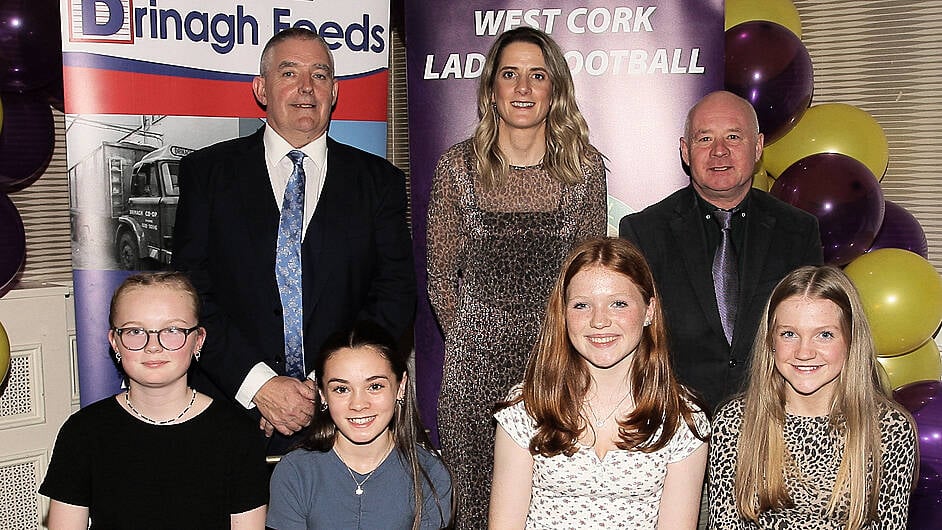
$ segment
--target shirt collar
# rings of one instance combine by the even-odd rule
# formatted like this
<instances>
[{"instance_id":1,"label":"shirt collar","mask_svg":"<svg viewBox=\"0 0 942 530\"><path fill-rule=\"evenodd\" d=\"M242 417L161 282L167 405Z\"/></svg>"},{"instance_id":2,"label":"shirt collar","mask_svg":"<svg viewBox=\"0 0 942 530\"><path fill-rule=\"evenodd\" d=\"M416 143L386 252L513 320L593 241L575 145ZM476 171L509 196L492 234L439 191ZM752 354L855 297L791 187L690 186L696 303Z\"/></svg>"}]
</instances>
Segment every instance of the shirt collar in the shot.
<instances>
[{"instance_id":1,"label":"shirt collar","mask_svg":"<svg viewBox=\"0 0 942 530\"><path fill-rule=\"evenodd\" d=\"M708 214L716 210L720 209L705 199L698 193L694 189L694 195L696 198L698 206L702 214ZM748 209L748 205L750 201L751 192L746 194L746 195L740 203L733 208L739 212L745 213Z\"/></svg>"},{"instance_id":2,"label":"shirt collar","mask_svg":"<svg viewBox=\"0 0 942 530\"><path fill-rule=\"evenodd\" d=\"M323 134L313 141L299 148L295 148L283 138L271 127L266 126L263 135L263 142L265 150L266 161L269 167L275 166L286 156L289 151L297 149L305 153L318 168L323 168L326 161L327 149L327 133Z\"/></svg>"}]
</instances>

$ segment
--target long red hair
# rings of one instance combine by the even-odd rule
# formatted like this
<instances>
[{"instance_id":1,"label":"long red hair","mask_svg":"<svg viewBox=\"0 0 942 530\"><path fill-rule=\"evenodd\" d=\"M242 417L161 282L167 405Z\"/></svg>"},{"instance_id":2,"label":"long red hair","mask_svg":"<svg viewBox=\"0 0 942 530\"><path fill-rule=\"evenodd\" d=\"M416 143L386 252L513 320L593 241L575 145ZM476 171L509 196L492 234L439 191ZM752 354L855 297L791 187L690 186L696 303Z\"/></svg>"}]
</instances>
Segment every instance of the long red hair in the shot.
<instances>
[{"instance_id":1,"label":"long red hair","mask_svg":"<svg viewBox=\"0 0 942 530\"><path fill-rule=\"evenodd\" d=\"M521 395L505 405L509 405L523 400L528 414L536 421L537 431L530 443L530 453L551 457L561 453L570 456L577 451L577 441L587 427L582 411L584 399L592 381L585 361L575 349L569 339L566 324L566 292L573 277L582 270L593 267L600 267L626 276L637 286L645 300L658 298L652 272L639 250L628 241L616 238L591 238L579 244L566 259L549 297L545 319L527 366ZM619 422L619 449L652 452L662 448L670 441L683 420L698 439L706 440L709 433L700 433L695 426L694 412L706 409L699 405L699 399L679 383L671 367L663 315L659 304L655 304L653 322L644 328L639 346L632 355L630 377L631 393L636 408Z\"/></svg>"}]
</instances>

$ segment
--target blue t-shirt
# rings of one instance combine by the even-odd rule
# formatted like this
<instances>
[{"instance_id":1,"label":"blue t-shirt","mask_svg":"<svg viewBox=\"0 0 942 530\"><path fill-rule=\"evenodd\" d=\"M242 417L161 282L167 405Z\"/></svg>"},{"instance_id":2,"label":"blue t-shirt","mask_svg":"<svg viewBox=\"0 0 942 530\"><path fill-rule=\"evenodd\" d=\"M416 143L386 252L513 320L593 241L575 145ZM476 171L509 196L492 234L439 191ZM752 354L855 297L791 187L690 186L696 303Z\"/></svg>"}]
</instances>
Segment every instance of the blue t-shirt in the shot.
<instances>
[{"instance_id":1,"label":"blue t-shirt","mask_svg":"<svg viewBox=\"0 0 942 530\"><path fill-rule=\"evenodd\" d=\"M415 504L412 481L404 459L395 450L378 466L370 477L353 472L357 482L350 476L350 471L333 450L322 452L298 449L285 456L275 468L271 479L269 508L266 525L276 530L354 529L367 530L409 529L412 525ZM423 485L422 529L441 529L449 521L451 514L451 484L450 477L442 462L423 448L417 447L418 459L434 485L435 495L426 481ZM356 495L357 483L362 483L363 494Z\"/></svg>"}]
</instances>

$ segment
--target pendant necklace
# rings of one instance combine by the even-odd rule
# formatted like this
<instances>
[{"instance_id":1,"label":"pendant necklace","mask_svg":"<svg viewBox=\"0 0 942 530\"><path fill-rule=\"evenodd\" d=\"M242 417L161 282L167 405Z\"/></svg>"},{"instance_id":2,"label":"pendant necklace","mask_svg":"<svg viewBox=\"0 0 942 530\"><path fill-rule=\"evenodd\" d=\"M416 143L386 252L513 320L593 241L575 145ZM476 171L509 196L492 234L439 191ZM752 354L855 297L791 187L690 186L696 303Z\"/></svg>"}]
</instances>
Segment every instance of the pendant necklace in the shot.
<instances>
[{"instance_id":1,"label":"pendant necklace","mask_svg":"<svg viewBox=\"0 0 942 530\"><path fill-rule=\"evenodd\" d=\"M596 428L601 428L612 418L615 413L628 397L630 393L630 391L624 395L614 407L610 413L600 420L596 415L590 401L586 401L586 404L590 413L595 421Z\"/></svg>"},{"instance_id":2,"label":"pendant necklace","mask_svg":"<svg viewBox=\"0 0 942 530\"><path fill-rule=\"evenodd\" d=\"M371 477L375 471L376 468L366 475L366 478L361 481L357 481L351 469L352 468L347 467L348 472L353 480L357 486L354 492L358 496L362 495L364 491L362 487Z\"/></svg>"},{"instance_id":3,"label":"pendant necklace","mask_svg":"<svg viewBox=\"0 0 942 530\"><path fill-rule=\"evenodd\" d=\"M192 390L192 395L189 404L184 408L182 412L174 418L166 420L158 421L145 416L135 409L130 400L129 395L130 389L127 389L125 393L125 398L126 404L130 411L142 420L155 425L164 425L176 422L178 420L184 416L191 408L195 402L197 393L194 387Z\"/></svg>"},{"instance_id":4,"label":"pendant necklace","mask_svg":"<svg viewBox=\"0 0 942 530\"><path fill-rule=\"evenodd\" d=\"M354 492L357 496L361 496L364 493L363 486L372 476L375 472L382 464L391 452L394 444L390 444L389 448L373 469L366 476L361 482L357 480L352 470L340 456L339 451L338 453L335 447L334 451L335 453L347 469L347 470L357 487Z\"/></svg>"}]
</instances>

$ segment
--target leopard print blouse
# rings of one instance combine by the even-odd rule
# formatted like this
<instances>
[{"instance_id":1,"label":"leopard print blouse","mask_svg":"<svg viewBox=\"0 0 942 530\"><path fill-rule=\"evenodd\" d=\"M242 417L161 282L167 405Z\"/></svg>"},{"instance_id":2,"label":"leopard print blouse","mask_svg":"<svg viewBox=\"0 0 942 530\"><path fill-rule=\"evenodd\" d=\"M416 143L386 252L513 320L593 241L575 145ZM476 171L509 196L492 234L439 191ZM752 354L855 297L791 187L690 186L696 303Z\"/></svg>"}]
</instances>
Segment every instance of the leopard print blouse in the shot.
<instances>
[{"instance_id":1,"label":"leopard print blouse","mask_svg":"<svg viewBox=\"0 0 942 530\"><path fill-rule=\"evenodd\" d=\"M844 529L840 519L843 507L839 507L834 519L827 516L827 504L835 481L845 441L830 427L828 417L803 417L786 414L784 433L786 445L800 472L786 475L786 486L794 503L794 508L764 512L760 515L758 524L743 520L736 513L734 494L735 465L737 457L750 457L737 451L737 445L743 412L743 401L741 397L731 401L720 409L713 423L709 462L709 480L710 530L746 529L791 530L809 530ZM883 474L878 503L879 521L865 528L869 530L905 530L907 522L909 498L915 472L917 440L914 426L907 414L886 406L880 417Z\"/></svg>"}]
</instances>

